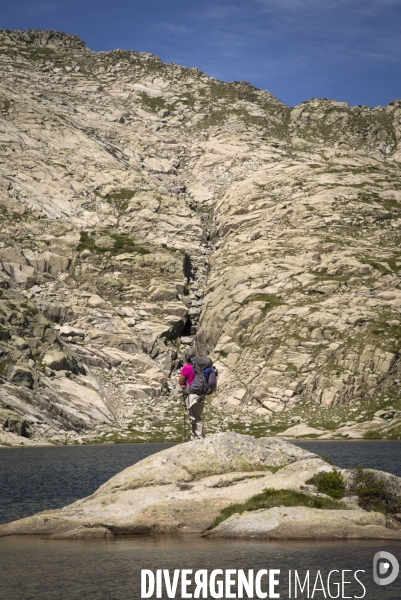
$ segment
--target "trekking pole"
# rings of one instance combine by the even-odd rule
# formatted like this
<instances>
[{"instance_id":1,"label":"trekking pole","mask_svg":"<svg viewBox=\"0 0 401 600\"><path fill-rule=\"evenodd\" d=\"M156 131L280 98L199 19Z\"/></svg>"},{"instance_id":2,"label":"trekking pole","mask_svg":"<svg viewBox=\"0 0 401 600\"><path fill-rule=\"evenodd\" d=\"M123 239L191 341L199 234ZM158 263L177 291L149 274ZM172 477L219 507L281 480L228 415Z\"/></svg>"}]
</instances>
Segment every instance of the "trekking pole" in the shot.
<instances>
[{"instance_id":1,"label":"trekking pole","mask_svg":"<svg viewBox=\"0 0 401 600\"><path fill-rule=\"evenodd\" d=\"M184 397L184 393L182 397L183 399L183 411L184 429L184 442L186 442L186 409Z\"/></svg>"},{"instance_id":2,"label":"trekking pole","mask_svg":"<svg viewBox=\"0 0 401 600\"><path fill-rule=\"evenodd\" d=\"M184 439L185 443L187 441L186 438L186 412L185 407L183 407L183 411L184 427Z\"/></svg>"}]
</instances>

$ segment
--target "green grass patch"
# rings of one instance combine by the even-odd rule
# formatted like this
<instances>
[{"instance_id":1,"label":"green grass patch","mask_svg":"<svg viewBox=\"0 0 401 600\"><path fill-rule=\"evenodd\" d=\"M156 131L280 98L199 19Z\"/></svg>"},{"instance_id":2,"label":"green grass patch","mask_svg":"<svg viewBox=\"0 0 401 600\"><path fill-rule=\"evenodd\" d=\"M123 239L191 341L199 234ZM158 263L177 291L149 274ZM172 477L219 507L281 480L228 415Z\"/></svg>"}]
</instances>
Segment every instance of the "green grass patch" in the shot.
<instances>
[{"instance_id":1,"label":"green grass patch","mask_svg":"<svg viewBox=\"0 0 401 600\"><path fill-rule=\"evenodd\" d=\"M249 426L242 422L233 422L228 424L227 429L234 432L246 435L251 435L257 438L262 437L266 435L266 426L260 423L256 424L251 422Z\"/></svg>"},{"instance_id":2,"label":"green grass patch","mask_svg":"<svg viewBox=\"0 0 401 600\"><path fill-rule=\"evenodd\" d=\"M123 188L118 192L112 192L103 196L97 193L96 194L105 200L109 204L117 209L119 213L123 213L127 210L130 200L136 195L136 191Z\"/></svg>"},{"instance_id":3,"label":"green grass patch","mask_svg":"<svg viewBox=\"0 0 401 600\"><path fill-rule=\"evenodd\" d=\"M43 357L39 355L35 354L34 353L33 358L35 362L35 366L39 371L44 372L46 368L46 366L43 362Z\"/></svg>"},{"instance_id":4,"label":"green grass patch","mask_svg":"<svg viewBox=\"0 0 401 600\"><path fill-rule=\"evenodd\" d=\"M263 492L250 498L246 502L233 504L222 510L221 514L217 516L212 525L211 528L215 527L225 520L233 515L256 510L272 508L276 506L282 506L286 507L301 506L312 508L330 510L343 509L347 507L344 504L330 498L325 498L314 496L304 493L291 490L283 490L265 489Z\"/></svg>"},{"instance_id":5,"label":"green grass patch","mask_svg":"<svg viewBox=\"0 0 401 600\"><path fill-rule=\"evenodd\" d=\"M371 430L367 430L363 435L363 439L368 440L382 439L383 437L382 433L378 432L380 431Z\"/></svg>"},{"instance_id":6,"label":"green grass patch","mask_svg":"<svg viewBox=\"0 0 401 600\"><path fill-rule=\"evenodd\" d=\"M309 421L309 426L313 428L322 427L326 430L329 431L333 431L337 429L339 424L334 421L316 421L318 422ZM324 433L323 430L322 433Z\"/></svg>"},{"instance_id":7,"label":"green grass patch","mask_svg":"<svg viewBox=\"0 0 401 600\"><path fill-rule=\"evenodd\" d=\"M374 322L374 329L371 329L371 333L376 336L382 336L386 341L386 351L397 353L399 349L401 342L401 325L391 325L387 322L383 320ZM390 315L387 319L390 320Z\"/></svg>"},{"instance_id":8,"label":"green grass patch","mask_svg":"<svg viewBox=\"0 0 401 600\"><path fill-rule=\"evenodd\" d=\"M55 57L55 49L47 48L38 48L34 47L36 48L31 50L24 56L28 59L36 61L39 61L47 59L53 60ZM52 68L56 65L45 65Z\"/></svg>"},{"instance_id":9,"label":"green grass patch","mask_svg":"<svg viewBox=\"0 0 401 600\"><path fill-rule=\"evenodd\" d=\"M24 316L28 316L32 317L37 315L40 312L35 307L29 306L24 310L23 309L22 313Z\"/></svg>"},{"instance_id":10,"label":"green grass patch","mask_svg":"<svg viewBox=\"0 0 401 600\"><path fill-rule=\"evenodd\" d=\"M40 312L35 307L31 306L24 302L23 302L21 303L20 304L20 308L22 308L22 314L26 316L35 316Z\"/></svg>"},{"instance_id":11,"label":"green grass patch","mask_svg":"<svg viewBox=\"0 0 401 600\"><path fill-rule=\"evenodd\" d=\"M80 235L80 242L77 247L77 251L80 252L87 249L92 252L103 253L110 252L111 255L116 255L128 253L148 254L151 252L147 249L139 246L137 246L132 238L125 234L108 233L106 234L114 240L114 245L109 248L104 248L96 246L96 241L95 234L92 232L82 231Z\"/></svg>"},{"instance_id":12,"label":"green grass patch","mask_svg":"<svg viewBox=\"0 0 401 600\"><path fill-rule=\"evenodd\" d=\"M264 302L264 307L262 308L262 312L266 312L274 308L283 304L283 301L278 296L271 294L258 294L258 295L251 297L247 299L243 302L243 306L247 305L252 302Z\"/></svg>"},{"instance_id":13,"label":"green grass patch","mask_svg":"<svg viewBox=\"0 0 401 600\"><path fill-rule=\"evenodd\" d=\"M269 467L270 471L274 474L278 472L280 470L285 466L287 465L283 465L281 466L271 466Z\"/></svg>"},{"instance_id":14,"label":"green grass patch","mask_svg":"<svg viewBox=\"0 0 401 600\"><path fill-rule=\"evenodd\" d=\"M327 272L327 267L324 267L320 269L315 271L312 271L312 275L316 277L319 281L330 282L330 281L337 282L348 282L351 277L351 275L343 274L329 275Z\"/></svg>"},{"instance_id":15,"label":"green grass patch","mask_svg":"<svg viewBox=\"0 0 401 600\"><path fill-rule=\"evenodd\" d=\"M272 435L283 432L284 431L289 428L289 424L279 424L275 425L269 425L268 427L270 431L271 435Z\"/></svg>"},{"instance_id":16,"label":"green grass patch","mask_svg":"<svg viewBox=\"0 0 401 600\"><path fill-rule=\"evenodd\" d=\"M114 192L107 194L103 197L107 200L111 200L115 199L120 200L129 200L133 198L136 194L136 191L123 188L118 192Z\"/></svg>"},{"instance_id":17,"label":"green grass patch","mask_svg":"<svg viewBox=\"0 0 401 600\"><path fill-rule=\"evenodd\" d=\"M391 273L391 269L387 268L382 264L376 261L372 260L365 259L361 259L361 262L370 266L384 275Z\"/></svg>"},{"instance_id":18,"label":"green grass patch","mask_svg":"<svg viewBox=\"0 0 401 600\"><path fill-rule=\"evenodd\" d=\"M308 480L305 483L315 485L319 493L324 493L335 499L339 499L343 497L345 492L345 482L342 473L334 468L331 472L322 472L318 473Z\"/></svg>"},{"instance_id":19,"label":"green grass patch","mask_svg":"<svg viewBox=\"0 0 401 600\"><path fill-rule=\"evenodd\" d=\"M165 100L161 97L154 97L150 96L144 92L145 93L141 93L141 100L143 105L148 109L155 113L159 111L160 110L167 108Z\"/></svg>"},{"instance_id":20,"label":"green grass patch","mask_svg":"<svg viewBox=\"0 0 401 600\"><path fill-rule=\"evenodd\" d=\"M8 370L9 362L8 360L4 360L0 362L0 376L6 377Z\"/></svg>"},{"instance_id":21,"label":"green grass patch","mask_svg":"<svg viewBox=\"0 0 401 600\"><path fill-rule=\"evenodd\" d=\"M2 100L1 98L0 101L0 111L3 111L8 112L11 108L12 106L12 102L10 100L6 99Z\"/></svg>"},{"instance_id":22,"label":"green grass patch","mask_svg":"<svg viewBox=\"0 0 401 600\"><path fill-rule=\"evenodd\" d=\"M6 342L11 339L11 333L9 329L0 324L0 340L4 342ZM0 310L0 314L5 314L1 309Z\"/></svg>"},{"instance_id":23,"label":"green grass patch","mask_svg":"<svg viewBox=\"0 0 401 600\"><path fill-rule=\"evenodd\" d=\"M170 252L176 253L174 252L179 252L179 249L172 247L171 247L164 243L161 244L162 247Z\"/></svg>"}]
</instances>

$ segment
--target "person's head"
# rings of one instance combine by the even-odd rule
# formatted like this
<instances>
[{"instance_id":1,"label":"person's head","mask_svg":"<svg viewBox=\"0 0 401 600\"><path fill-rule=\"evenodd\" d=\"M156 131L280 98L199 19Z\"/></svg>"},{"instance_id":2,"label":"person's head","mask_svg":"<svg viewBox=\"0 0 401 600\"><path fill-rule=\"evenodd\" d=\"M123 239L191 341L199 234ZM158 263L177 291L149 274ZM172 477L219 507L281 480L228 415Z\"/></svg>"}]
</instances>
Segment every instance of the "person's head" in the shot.
<instances>
[{"instance_id":1,"label":"person's head","mask_svg":"<svg viewBox=\"0 0 401 600\"><path fill-rule=\"evenodd\" d=\"M188 348L185 350L184 359L186 363L191 363L192 357L193 359L196 355L195 351L191 348Z\"/></svg>"}]
</instances>

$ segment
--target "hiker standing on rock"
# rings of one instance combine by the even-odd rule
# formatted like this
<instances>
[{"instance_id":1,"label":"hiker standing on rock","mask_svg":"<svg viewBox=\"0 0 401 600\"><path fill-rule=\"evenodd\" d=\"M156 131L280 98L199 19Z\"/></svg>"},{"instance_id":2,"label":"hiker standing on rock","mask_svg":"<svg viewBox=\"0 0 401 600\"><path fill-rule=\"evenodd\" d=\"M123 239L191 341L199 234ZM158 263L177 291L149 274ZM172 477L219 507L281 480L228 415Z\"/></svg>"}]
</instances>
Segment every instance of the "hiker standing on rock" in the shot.
<instances>
[{"instance_id":1,"label":"hiker standing on rock","mask_svg":"<svg viewBox=\"0 0 401 600\"><path fill-rule=\"evenodd\" d=\"M202 439L205 437L204 432L204 427L201 416L204 408L205 400L205 396L200 396L194 393L184 394L184 401L189 417L191 429L191 440ZM191 386L195 380L196 373L192 364L192 360L196 355L195 351L191 348L187 348L184 355L185 364L181 371L178 380L178 382L183 391L189 386Z\"/></svg>"}]
</instances>

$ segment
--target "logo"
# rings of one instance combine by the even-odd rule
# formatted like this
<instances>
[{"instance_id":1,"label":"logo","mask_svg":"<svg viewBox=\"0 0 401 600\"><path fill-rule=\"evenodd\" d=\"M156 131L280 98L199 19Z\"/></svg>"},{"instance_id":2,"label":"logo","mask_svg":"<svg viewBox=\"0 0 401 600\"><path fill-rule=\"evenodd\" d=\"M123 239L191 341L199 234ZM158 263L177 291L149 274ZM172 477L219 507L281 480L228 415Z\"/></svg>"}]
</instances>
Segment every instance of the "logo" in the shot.
<instances>
[{"instance_id":1,"label":"logo","mask_svg":"<svg viewBox=\"0 0 401 600\"><path fill-rule=\"evenodd\" d=\"M380 551L375 554L373 561L373 578L376 584L382 586L393 583L399 574L399 563L395 556L388 552Z\"/></svg>"}]
</instances>

